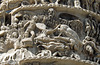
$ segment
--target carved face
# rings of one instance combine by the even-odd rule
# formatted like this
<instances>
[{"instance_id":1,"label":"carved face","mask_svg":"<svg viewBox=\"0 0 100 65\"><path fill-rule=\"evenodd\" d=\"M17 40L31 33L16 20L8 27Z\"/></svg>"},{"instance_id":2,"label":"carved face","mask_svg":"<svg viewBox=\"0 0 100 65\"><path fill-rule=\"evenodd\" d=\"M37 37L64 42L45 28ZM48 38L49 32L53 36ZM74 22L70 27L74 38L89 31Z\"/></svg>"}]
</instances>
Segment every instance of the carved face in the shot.
<instances>
[{"instance_id":1,"label":"carved face","mask_svg":"<svg viewBox=\"0 0 100 65\"><path fill-rule=\"evenodd\" d=\"M33 16L32 20L37 21L38 17L37 16Z\"/></svg>"},{"instance_id":2,"label":"carved face","mask_svg":"<svg viewBox=\"0 0 100 65\"><path fill-rule=\"evenodd\" d=\"M14 38L17 38L18 36L17 32L13 32L12 34Z\"/></svg>"},{"instance_id":3,"label":"carved face","mask_svg":"<svg viewBox=\"0 0 100 65\"><path fill-rule=\"evenodd\" d=\"M27 32L25 32L24 37L28 38L29 37L29 33Z\"/></svg>"},{"instance_id":4,"label":"carved face","mask_svg":"<svg viewBox=\"0 0 100 65\"><path fill-rule=\"evenodd\" d=\"M22 23L18 23L18 26L21 27L22 27Z\"/></svg>"},{"instance_id":5,"label":"carved face","mask_svg":"<svg viewBox=\"0 0 100 65\"><path fill-rule=\"evenodd\" d=\"M51 7L48 11L49 15L54 15L54 9L52 8Z\"/></svg>"},{"instance_id":6,"label":"carved face","mask_svg":"<svg viewBox=\"0 0 100 65\"><path fill-rule=\"evenodd\" d=\"M17 28L17 23L13 23L13 27L16 28Z\"/></svg>"},{"instance_id":7,"label":"carved face","mask_svg":"<svg viewBox=\"0 0 100 65\"><path fill-rule=\"evenodd\" d=\"M86 50L92 54L93 54L93 48L89 45L87 45L86 48Z\"/></svg>"}]
</instances>

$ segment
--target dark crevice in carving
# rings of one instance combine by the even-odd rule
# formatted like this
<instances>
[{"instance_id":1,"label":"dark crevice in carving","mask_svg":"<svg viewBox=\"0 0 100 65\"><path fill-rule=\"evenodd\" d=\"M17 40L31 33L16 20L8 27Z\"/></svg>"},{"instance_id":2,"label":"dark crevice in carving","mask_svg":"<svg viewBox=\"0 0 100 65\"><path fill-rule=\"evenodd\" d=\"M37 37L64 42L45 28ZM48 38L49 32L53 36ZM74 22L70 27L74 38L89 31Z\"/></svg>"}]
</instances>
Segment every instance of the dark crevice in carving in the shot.
<instances>
[{"instance_id":1,"label":"dark crevice in carving","mask_svg":"<svg viewBox=\"0 0 100 65\"><path fill-rule=\"evenodd\" d=\"M68 20L74 20L79 19L79 18L73 15L65 13L61 13L59 16L60 18Z\"/></svg>"},{"instance_id":2,"label":"dark crevice in carving","mask_svg":"<svg viewBox=\"0 0 100 65\"><path fill-rule=\"evenodd\" d=\"M39 50L44 50L45 48L44 47L40 45L39 47L38 45Z\"/></svg>"},{"instance_id":3,"label":"dark crevice in carving","mask_svg":"<svg viewBox=\"0 0 100 65\"><path fill-rule=\"evenodd\" d=\"M22 5L28 5L31 4L27 1L24 1L23 0Z\"/></svg>"},{"instance_id":4,"label":"dark crevice in carving","mask_svg":"<svg viewBox=\"0 0 100 65\"><path fill-rule=\"evenodd\" d=\"M9 14L7 14L5 18L5 25L7 25L7 24L11 25L11 15Z\"/></svg>"}]
</instances>

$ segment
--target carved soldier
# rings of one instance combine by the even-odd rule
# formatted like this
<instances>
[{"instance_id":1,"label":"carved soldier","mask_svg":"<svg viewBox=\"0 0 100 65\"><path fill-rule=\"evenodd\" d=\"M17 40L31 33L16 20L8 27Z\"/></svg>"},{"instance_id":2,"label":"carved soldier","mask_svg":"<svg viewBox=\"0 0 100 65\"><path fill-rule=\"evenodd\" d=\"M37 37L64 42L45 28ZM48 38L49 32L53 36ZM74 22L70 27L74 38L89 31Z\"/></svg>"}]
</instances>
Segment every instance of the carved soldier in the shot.
<instances>
[{"instance_id":1,"label":"carved soldier","mask_svg":"<svg viewBox=\"0 0 100 65\"><path fill-rule=\"evenodd\" d=\"M1 37L5 38L10 29L8 26L3 25L1 26L0 37Z\"/></svg>"},{"instance_id":2,"label":"carved soldier","mask_svg":"<svg viewBox=\"0 0 100 65\"><path fill-rule=\"evenodd\" d=\"M49 27L53 28L57 25L54 24L58 24L56 23L58 22L54 21L58 19L54 16L57 16L55 14L55 10L53 8L49 8L48 11L47 17L47 21L45 23L47 27Z\"/></svg>"},{"instance_id":3,"label":"carved soldier","mask_svg":"<svg viewBox=\"0 0 100 65\"><path fill-rule=\"evenodd\" d=\"M18 40L19 42L21 37L18 35L18 32L13 32L11 37L8 33L6 40L5 41L6 45L10 45L6 47L9 49L14 47L14 49L15 49L19 48L16 46L19 45L20 47Z\"/></svg>"},{"instance_id":4,"label":"carved soldier","mask_svg":"<svg viewBox=\"0 0 100 65\"><path fill-rule=\"evenodd\" d=\"M84 52L87 52L88 57L87 58L87 59L92 60L93 60L94 49L91 47L93 46L87 45L85 48L86 51Z\"/></svg>"},{"instance_id":5,"label":"carved soldier","mask_svg":"<svg viewBox=\"0 0 100 65\"><path fill-rule=\"evenodd\" d=\"M33 31L35 28L35 24L38 18L37 16L33 16L32 20L27 22L24 26L24 28L27 28L26 31Z\"/></svg>"},{"instance_id":6,"label":"carved soldier","mask_svg":"<svg viewBox=\"0 0 100 65\"><path fill-rule=\"evenodd\" d=\"M89 53L89 54L93 54L93 50L91 46L89 45L86 46L86 51L90 52Z\"/></svg>"},{"instance_id":7,"label":"carved soldier","mask_svg":"<svg viewBox=\"0 0 100 65\"><path fill-rule=\"evenodd\" d=\"M30 32L31 36L30 38L29 36L29 32L25 32L24 34L24 38L20 41L21 45L21 47L32 47L33 45L33 41L34 33L35 32L31 33Z\"/></svg>"},{"instance_id":8,"label":"carved soldier","mask_svg":"<svg viewBox=\"0 0 100 65\"><path fill-rule=\"evenodd\" d=\"M54 16L55 14L55 10L52 8L51 7L48 11L48 14L50 18Z\"/></svg>"},{"instance_id":9,"label":"carved soldier","mask_svg":"<svg viewBox=\"0 0 100 65\"><path fill-rule=\"evenodd\" d=\"M24 26L23 21L20 21L18 24L18 32L21 36L22 34L23 36L25 29L23 26Z\"/></svg>"},{"instance_id":10,"label":"carved soldier","mask_svg":"<svg viewBox=\"0 0 100 65\"><path fill-rule=\"evenodd\" d=\"M62 33L61 34L63 33L68 36L69 34L69 37L73 38L76 39L74 38L78 39L79 39L79 37L76 32L72 30L69 26L62 24L58 30Z\"/></svg>"}]
</instances>

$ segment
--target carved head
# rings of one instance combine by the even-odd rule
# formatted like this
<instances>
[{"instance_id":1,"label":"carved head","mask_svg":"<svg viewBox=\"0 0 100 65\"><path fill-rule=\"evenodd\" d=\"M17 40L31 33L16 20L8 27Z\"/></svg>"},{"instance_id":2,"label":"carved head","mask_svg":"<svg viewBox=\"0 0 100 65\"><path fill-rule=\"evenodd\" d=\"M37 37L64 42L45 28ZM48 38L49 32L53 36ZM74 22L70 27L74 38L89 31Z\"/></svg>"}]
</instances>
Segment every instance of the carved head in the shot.
<instances>
[{"instance_id":1,"label":"carved head","mask_svg":"<svg viewBox=\"0 0 100 65\"><path fill-rule=\"evenodd\" d=\"M28 38L29 37L29 33L27 32L25 32L24 35L25 38Z\"/></svg>"},{"instance_id":2,"label":"carved head","mask_svg":"<svg viewBox=\"0 0 100 65\"><path fill-rule=\"evenodd\" d=\"M89 38L91 37L87 36L86 35L85 40L89 41L91 39Z\"/></svg>"},{"instance_id":3,"label":"carved head","mask_svg":"<svg viewBox=\"0 0 100 65\"><path fill-rule=\"evenodd\" d=\"M38 19L38 17L37 16L33 16L32 19L32 20L37 21Z\"/></svg>"},{"instance_id":4,"label":"carved head","mask_svg":"<svg viewBox=\"0 0 100 65\"><path fill-rule=\"evenodd\" d=\"M49 15L54 15L54 9L52 8L51 7L48 11Z\"/></svg>"},{"instance_id":5,"label":"carved head","mask_svg":"<svg viewBox=\"0 0 100 65\"><path fill-rule=\"evenodd\" d=\"M17 32L13 32L12 34L13 38L17 38L18 36Z\"/></svg>"},{"instance_id":6,"label":"carved head","mask_svg":"<svg viewBox=\"0 0 100 65\"><path fill-rule=\"evenodd\" d=\"M89 45L86 46L86 51L90 52L90 54L93 54L93 48Z\"/></svg>"},{"instance_id":7,"label":"carved head","mask_svg":"<svg viewBox=\"0 0 100 65\"><path fill-rule=\"evenodd\" d=\"M14 23L12 24L13 28L17 28L17 23Z\"/></svg>"},{"instance_id":8,"label":"carved head","mask_svg":"<svg viewBox=\"0 0 100 65\"><path fill-rule=\"evenodd\" d=\"M18 25L19 27L23 27L23 26L22 22L19 22Z\"/></svg>"},{"instance_id":9,"label":"carved head","mask_svg":"<svg viewBox=\"0 0 100 65\"><path fill-rule=\"evenodd\" d=\"M1 26L1 30L6 30L5 26Z\"/></svg>"}]
</instances>

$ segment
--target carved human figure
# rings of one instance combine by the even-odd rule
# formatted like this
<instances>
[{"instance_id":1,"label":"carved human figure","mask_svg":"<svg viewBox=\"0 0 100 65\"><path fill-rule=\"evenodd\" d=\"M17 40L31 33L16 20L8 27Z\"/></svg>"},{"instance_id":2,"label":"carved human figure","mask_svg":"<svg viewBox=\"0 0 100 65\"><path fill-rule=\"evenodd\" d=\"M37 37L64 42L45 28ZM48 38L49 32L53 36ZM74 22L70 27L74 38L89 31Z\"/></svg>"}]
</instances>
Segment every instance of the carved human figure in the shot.
<instances>
[{"instance_id":1,"label":"carved human figure","mask_svg":"<svg viewBox=\"0 0 100 65\"><path fill-rule=\"evenodd\" d=\"M7 7L6 3L7 5L7 2L2 2L0 5L0 10L5 10Z\"/></svg>"},{"instance_id":2,"label":"carved human figure","mask_svg":"<svg viewBox=\"0 0 100 65\"><path fill-rule=\"evenodd\" d=\"M89 45L86 46L86 51L90 52L89 53L89 54L93 54L94 52L93 48Z\"/></svg>"},{"instance_id":3,"label":"carved human figure","mask_svg":"<svg viewBox=\"0 0 100 65\"><path fill-rule=\"evenodd\" d=\"M79 37L76 32L72 30L69 26L62 24L58 30L61 32L60 35L63 33L67 36L75 39L75 38L79 40Z\"/></svg>"},{"instance_id":4,"label":"carved human figure","mask_svg":"<svg viewBox=\"0 0 100 65\"><path fill-rule=\"evenodd\" d=\"M5 16L6 18L5 14L7 13L5 13L8 7L6 6L8 6L8 2L2 2L0 5L0 10L4 12L2 13L3 17L3 21L5 24Z\"/></svg>"},{"instance_id":5,"label":"carved human figure","mask_svg":"<svg viewBox=\"0 0 100 65\"><path fill-rule=\"evenodd\" d=\"M53 8L49 8L51 9L48 9L48 14L49 16L47 17L52 18L55 14L55 10Z\"/></svg>"},{"instance_id":6,"label":"carved human figure","mask_svg":"<svg viewBox=\"0 0 100 65\"><path fill-rule=\"evenodd\" d=\"M79 8L80 6L80 1L78 0L74 0L74 6Z\"/></svg>"},{"instance_id":7,"label":"carved human figure","mask_svg":"<svg viewBox=\"0 0 100 65\"><path fill-rule=\"evenodd\" d=\"M47 21L44 22L48 28L49 27L54 28L55 24L56 24L58 23L54 20L58 19L54 16L56 16L54 8L49 8L48 10L47 19L46 17Z\"/></svg>"},{"instance_id":8,"label":"carved human figure","mask_svg":"<svg viewBox=\"0 0 100 65\"><path fill-rule=\"evenodd\" d=\"M20 21L18 24L18 31L20 35L23 35L25 30L26 29L22 26L24 26L23 21Z\"/></svg>"},{"instance_id":9,"label":"carved human figure","mask_svg":"<svg viewBox=\"0 0 100 65\"><path fill-rule=\"evenodd\" d=\"M99 13L99 2L98 4L97 0L95 0L95 3L93 4L94 8L94 11L97 13Z\"/></svg>"},{"instance_id":10,"label":"carved human figure","mask_svg":"<svg viewBox=\"0 0 100 65\"><path fill-rule=\"evenodd\" d=\"M13 38L17 38L18 37L18 33L17 32L13 32L12 35Z\"/></svg>"},{"instance_id":11,"label":"carved human figure","mask_svg":"<svg viewBox=\"0 0 100 65\"><path fill-rule=\"evenodd\" d=\"M32 20L27 22L24 26L25 29L27 27L26 31L33 31L35 28L35 24L38 18L37 16L33 16Z\"/></svg>"},{"instance_id":12,"label":"carved human figure","mask_svg":"<svg viewBox=\"0 0 100 65\"><path fill-rule=\"evenodd\" d=\"M13 32L11 37L8 33L6 40L5 41L5 42L8 49L12 48L16 48L17 45L19 45L19 41L18 43L16 42L20 40L19 39L19 36L17 32Z\"/></svg>"},{"instance_id":13,"label":"carved human figure","mask_svg":"<svg viewBox=\"0 0 100 65\"><path fill-rule=\"evenodd\" d=\"M2 52L6 52L7 50L6 43L5 43L8 33L10 29L8 26L3 25L1 26L0 37L0 46L1 44L0 48L1 47L0 51Z\"/></svg>"},{"instance_id":14,"label":"carved human figure","mask_svg":"<svg viewBox=\"0 0 100 65\"><path fill-rule=\"evenodd\" d=\"M0 36L5 38L10 29L8 26L2 25L1 27Z\"/></svg>"},{"instance_id":15,"label":"carved human figure","mask_svg":"<svg viewBox=\"0 0 100 65\"><path fill-rule=\"evenodd\" d=\"M93 12L93 7L92 7L94 0L87 0L86 4L87 2L87 8L88 10L92 10Z\"/></svg>"},{"instance_id":16,"label":"carved human figure","mask_svg":"<svg viewBox=\"0 0 100 65\"><path fill-rule=\"evenodd\" d=\"M44 56L48 57L52 56L52 55L50 50L42 50L41 53L40 53L36 56Z\"/></svg>"},{"instance_id":17,"label":"carved human figure","mask_svg":"<svg viewBox=\"0 0 100 65\"><path fill-rule=\"evenodd\" d=\"M33 42L34 34L36 33L32 32L34 31L28 32L28 31L24 33L24 36L22 40L21 38L20 44L21 42L21 47L32 47L33 46ZM31 34L31 36L29 36L29 32Z\"/></svg>"},{"instance_id":18,"label":"carved human figure","mask_svg":"<svg viewBox=\"0 0 100 65\"><path fill-rule=\"evenodd\" d=\"M13 29L17 29L18 26L17 23L12 23L12 27Z\"/></svg>"},{"instance_id":19,"label":"carved human figure","mask_svg":"<svg viewBox=\"0 0 100 65\"><path fill-rule=\"evenodd\" d=\"M74 6L74 0L68 0L68 5L70 6Z\"/></svg>"}]
</instances>

